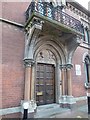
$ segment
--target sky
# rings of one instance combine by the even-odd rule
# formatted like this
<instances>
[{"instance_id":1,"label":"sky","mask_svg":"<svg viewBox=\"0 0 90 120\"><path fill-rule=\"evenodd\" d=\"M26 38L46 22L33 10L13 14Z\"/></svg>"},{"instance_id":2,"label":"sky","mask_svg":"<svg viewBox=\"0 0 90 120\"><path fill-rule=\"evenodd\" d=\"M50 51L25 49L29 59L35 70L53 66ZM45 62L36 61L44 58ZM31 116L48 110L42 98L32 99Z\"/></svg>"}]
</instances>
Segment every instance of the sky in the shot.
<instances>
[{"instance_id":1,"label":"sky","mask_svg":"<svg viewBox=\"0 0 90 120\"><path fill-rule=\"evenodd\" d=\"M76 1L86 8L87 10L88 8L88 3L90 0L74 0ZM89 9L90 9L90 8L89 7Z\"/></svg>"}]
</instances>

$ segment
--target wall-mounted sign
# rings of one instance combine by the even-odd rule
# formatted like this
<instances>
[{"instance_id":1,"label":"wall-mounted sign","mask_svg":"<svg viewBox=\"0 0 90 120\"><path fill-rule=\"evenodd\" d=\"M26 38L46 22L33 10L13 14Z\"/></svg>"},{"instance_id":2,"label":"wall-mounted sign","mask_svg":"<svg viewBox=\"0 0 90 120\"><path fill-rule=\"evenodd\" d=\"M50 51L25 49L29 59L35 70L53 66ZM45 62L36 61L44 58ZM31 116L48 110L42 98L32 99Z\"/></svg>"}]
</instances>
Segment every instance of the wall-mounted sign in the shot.
<instances>
[{"instance_id":1,"label":"wall-mounted sign","mask_svg":"<svg viewBox=\"0 0 90 120\"><path fill-rule=\"evenodd\" d=\"M81 65L75 65L76 76L77 75L81 75Z\"/></svg>"},{"instance_id":2,"label":"wall-mounted sign","mask_svg":"<svg viewBox=\"0 0 90 120\"><path fill-rule=\"evenodd\" d=\"M43 92L37 92L37 95L43 95Z\"/></svg>"}]
</instances>

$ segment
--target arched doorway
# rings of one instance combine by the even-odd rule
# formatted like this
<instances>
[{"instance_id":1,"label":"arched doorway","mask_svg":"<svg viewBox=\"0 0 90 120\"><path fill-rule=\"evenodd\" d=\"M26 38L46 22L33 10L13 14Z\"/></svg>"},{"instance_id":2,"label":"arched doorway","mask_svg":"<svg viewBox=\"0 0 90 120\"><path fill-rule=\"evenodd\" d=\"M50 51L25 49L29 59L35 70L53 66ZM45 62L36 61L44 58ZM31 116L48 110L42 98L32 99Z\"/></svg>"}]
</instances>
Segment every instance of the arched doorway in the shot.
<instances>
[{"instance_id":1,"label":"arched doorway","mask_svg":"<svg viewBox=\"0 0 90 120\"><path fill-rule=\"evenodd\" d=\"M43 49L39 51L36 59L36 93L35 91L36 95L36 99L37 105L41 105L50 104L55 102L56 95L55 94L55 73L56 59L54 55L50 50L46 49Z\"/></svg>"},{"instance_id":2,"label":"arched doorway","mask_svg":"<svg viewBox=\"0 0 90 120\"><path fill-rule=\"evenodd\" d=\"M61 75L60 65L64 63L65 63L65 58L63 49L63 45L61 48L61 44L58 44L56 40L55 42L54 39L51 39L51 36L44 36L37 40L34 46L35 46L34 48L34 52L33 55L34 53L35 68L34 66L35 70L35 77L34 75L35 79L34 78L35 82L35 93L34 91L35 96L35 100L36 100L38 105L55 103L59 103L59 99L62 94L62 91L60 87Z\"/></svg>"}]
</instances>

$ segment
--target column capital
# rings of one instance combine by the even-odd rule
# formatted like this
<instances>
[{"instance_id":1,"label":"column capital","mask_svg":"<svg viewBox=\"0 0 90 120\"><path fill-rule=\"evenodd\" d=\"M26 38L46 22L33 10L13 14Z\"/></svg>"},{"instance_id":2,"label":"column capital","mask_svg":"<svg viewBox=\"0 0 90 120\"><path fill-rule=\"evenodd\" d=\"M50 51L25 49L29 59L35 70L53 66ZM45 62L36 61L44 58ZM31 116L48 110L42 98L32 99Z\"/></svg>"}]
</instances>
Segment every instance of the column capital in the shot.
<instances>
[{"instance_id":1,"label":"column capital","mask_svg":"<svg viewBox=\"0 0 90 120\"><path fill-rule=\"evenodd\" d=\"M73 65L68 63L69 64L66 64L60 65L60 69L70 69L74 66Z\"/></svg>"},{"instance_id":2,"label":"column capital","mask_svg":"<svg viewBox=\"0 0 90 120\"><path fill-rule=\"evenodd\" d=\"M66 69L66 65L65 64L63 64L61 65L60 66L61 71L62 69Z\"/></svg>"},{"instance_id":3,"label":"column capital","mask_svg":"<svg viewBox=\"0 0 90 120\"><path fill-rule=\"evenodd\" d=\"M67 65L66 63L66 68L69 69L73 68L73 65L68 63Z\"/></svg>"},{"instance_id":4,"label":"column capital","mask_svg":"<svg viewBox=\"0 0 90 120\"><path fill-rule=\"evenodd\" d=\"M34 64L34 60L32 59L25 58L24 60L24 64L26 67L30 67Z\"/></svg>"}]
</instances>

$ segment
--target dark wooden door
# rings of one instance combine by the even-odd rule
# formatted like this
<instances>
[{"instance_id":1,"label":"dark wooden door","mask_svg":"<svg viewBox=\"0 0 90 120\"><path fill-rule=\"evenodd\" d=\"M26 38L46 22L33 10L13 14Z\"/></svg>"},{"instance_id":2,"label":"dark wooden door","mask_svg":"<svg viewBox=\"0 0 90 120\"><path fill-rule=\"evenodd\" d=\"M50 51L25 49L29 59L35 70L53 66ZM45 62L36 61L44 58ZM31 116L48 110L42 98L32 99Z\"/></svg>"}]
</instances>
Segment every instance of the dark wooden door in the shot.
<instances>
[{"instance_id":1,"label":"dark wooden door","mask_svg":"<svg viewBox=\"0 0 90 120\"><path fill-rule=\"evenodd\" d=\"M39 105L50 104L55 102L55 82L54 77L55 79L54 72L54 66L53 65L43 64L37 64L37 69L36 84L36 97L37 105Z\"/></svg>"}]
</instances>

